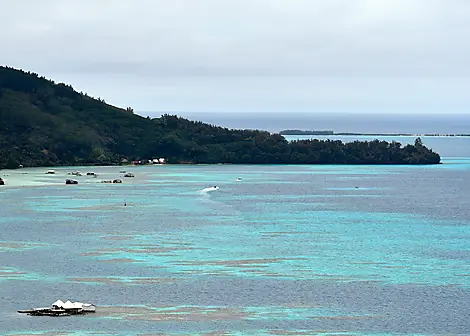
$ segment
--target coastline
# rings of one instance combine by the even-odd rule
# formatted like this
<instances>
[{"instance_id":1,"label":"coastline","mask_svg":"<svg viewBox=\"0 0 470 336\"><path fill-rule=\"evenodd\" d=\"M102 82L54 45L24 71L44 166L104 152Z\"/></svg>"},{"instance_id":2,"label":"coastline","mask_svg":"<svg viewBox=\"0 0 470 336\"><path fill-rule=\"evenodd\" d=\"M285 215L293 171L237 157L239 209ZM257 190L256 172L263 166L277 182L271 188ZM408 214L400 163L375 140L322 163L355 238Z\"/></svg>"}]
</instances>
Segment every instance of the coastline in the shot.
<instances>
[{"instance_id":1,"label":"coastline","mask_svg":"<svg viewBox=\"0 0 470 336\"><path fill-rule=\"evenodd\" d=\"M118 178L122 180L124 185L134 184L143 181L139 176L139 168L149 168L153 165L102 166L91 166L65 166L43 167L28 167L17 169L6 169L0 170L0 176L5 180L5 185L0 186L0 190L23 188L29 188L55 186L74 187L65 185L65 179L74 179L79 181L78 186L101 185L103 180L108 180ZM232 164L240 167L247 166L299 166L322 167L326 166L345 167L350 167L359 166L364 167L368 166L379 167L420 167L441 166L447 164L455 164L454 160L460 158L448 157L443 157L439 164L309 164ZM204 166L214 167L226 164L177 164L155 165L160 167L167 166L167 167L188 166L200 167ZM128 172L136 173L134 178L123 178L124 173L120 173L123 167L129 167ZM77 170L78 167L84 175L79 177L69 174L73 170ZM86 171L95 171L98 177L86 176ZM50 169L54 169L57 173L49 175L45 172ZM154 173L158 173L157 169Z\"/></svg>"},{"instance_id":2,"label":"coastline","mask_svg":"<svg viewBox=\"0 0 470 336\"><path fill-rule=\"evenodd\" d=\"M336 166L411 166L426 166L439 165L443 163L441 159L441 162L435 163L326 163L251 163L233 163L229 162L209 163L184 162L176 163L169 163L162 165L143 164L139 165L126 165L112 164L106 165L101 163L96 165L92 164L86 165L72 165L68 164L64 165L46 166L35 166L12 169L0 168L0 177L4 177L5 182L8 180L9 175L1 175L5 172L12 172L23 171L27 169L41 169L46 170L51 169L55 170L70 167L72 171L77 168L91 168L130 167L135 168L142 167L165 166L213 166L224 165L247 166L323 166L327 165ZM28 175L28 173L17 174L20 175ZM74 175L65 175L65 176L74 177ZM42 175L47 175L44 171Z\"/></svg>"}]
</instances>

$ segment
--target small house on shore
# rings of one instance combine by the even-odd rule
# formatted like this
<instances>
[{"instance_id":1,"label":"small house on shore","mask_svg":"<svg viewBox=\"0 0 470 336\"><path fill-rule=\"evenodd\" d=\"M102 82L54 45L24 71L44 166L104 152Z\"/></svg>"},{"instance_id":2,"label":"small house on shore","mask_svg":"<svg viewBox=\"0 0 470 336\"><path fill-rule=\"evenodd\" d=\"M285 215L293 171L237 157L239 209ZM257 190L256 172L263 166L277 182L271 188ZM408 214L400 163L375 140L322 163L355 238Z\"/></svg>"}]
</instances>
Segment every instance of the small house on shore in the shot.
<instances>
[{"instance_id":1,"label":"small house on shore","mask_svg":"<svg viewBox=\"0 0 470 336\"><path fill-rule=\"evenodd\" d=\"M154 158L154 159L150 161L154 164L164 164L166 163L166 159L164 158Z\"/></svg>"}]
</instances>

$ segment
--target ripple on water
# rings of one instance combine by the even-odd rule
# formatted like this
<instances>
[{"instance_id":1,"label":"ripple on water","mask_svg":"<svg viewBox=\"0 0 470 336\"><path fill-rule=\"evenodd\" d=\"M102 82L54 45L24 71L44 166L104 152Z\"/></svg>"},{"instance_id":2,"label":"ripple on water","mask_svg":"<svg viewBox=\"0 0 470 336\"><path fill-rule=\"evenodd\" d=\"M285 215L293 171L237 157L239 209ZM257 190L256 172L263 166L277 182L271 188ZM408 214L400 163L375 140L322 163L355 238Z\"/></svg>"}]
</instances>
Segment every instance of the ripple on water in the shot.
<instances>
[{"instance_id":1,"label":"ripple on water","mask_svg":"<svg viewBox=\"0 0 470 336\"><path fill-rule=\"evenodd\" d=\"M52 245L48 244L44 244L35 242L14 242L0 241L0 253L3 252L9 252L22 251L34 249L43 247L47 246L48 247Z\"/></svg>"},{"instance_id":2,"label":"ripple on water","mask_svg":"<svg viewBox=\"0 0 470 336\"><path fill-rule=\"evenodd\" d=\"M2 190L2 241L0 245L0 289L6 298L2 304L0 334L29 329L60 330L66 322L71 335L91 335L96 327L116 335L235 335L370 335L373 330L411 335L415 332L463 334L467 331L468 291L470 284L468 257L469 219L468 170L453 169L457 163L439 167L303 166L198 166L134 167L136 178L117 186L85 183L71 189L63 185ZM7 314L33 299L49 298L57 292L97 299L97 303L108 305L109 313L81 319L16 319ZM198 191L215 183L220 186L220 191L201 196ZM93 169L117 177L120 167L98 167ZM49 183L57 178L61 183L68 169L57 170L58 177L38 178ZM129 303L139 303L147 306L126 308ZM45 330L30 333L48 335ZM293 301L293 306L280 304Z\"/></svg>"},{"instance_id":3,"label":"ripple on water","mask_svg":"<svg viewBox=\"0 0 470 336\"><path fill-rule=\"evenodd\" d=\"M167 283L173 283L182 280L177 278L162 278L140 277L125 277L109 276L107 277L102 277L72 278L68 278L65 280L72 282L95 285L99 284L126 285L151 285Z\"/></svg>"},{"instance_id":4,"label":"ripple on water","mask_svg":"<svg viewBox=\"0 0 470 336\"><path fill-rule=\"evenodd\" d=\"M24 271L16 268L8 267L0 267L0 282L5 281L30 281L53 282L59 282L64 279L60 277L56 277L34 272Z\"/></svg>"}]
</instances>

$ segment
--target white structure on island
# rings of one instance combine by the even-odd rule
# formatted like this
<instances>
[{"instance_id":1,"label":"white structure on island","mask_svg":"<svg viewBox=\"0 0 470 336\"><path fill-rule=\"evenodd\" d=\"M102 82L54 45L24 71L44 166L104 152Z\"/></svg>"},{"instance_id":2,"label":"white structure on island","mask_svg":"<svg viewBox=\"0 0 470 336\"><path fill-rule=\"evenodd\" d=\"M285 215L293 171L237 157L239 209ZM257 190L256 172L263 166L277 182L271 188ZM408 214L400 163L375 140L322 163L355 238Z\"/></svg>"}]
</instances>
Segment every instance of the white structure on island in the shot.
<instances>
[{"instance_id":1,"label":"white structure on island","mask_svg":"<svg viewBox=\"0 0 470 336\"><path fill-rule=\"evenodd\" d=\"M63 307L64 303L64 302L59 299L60 300L58 300L52 304L53 309L61 309Z\"/></svg>"},{"instance_id":2,"label":"white structure on island","mask_svg":"<svg viewBox=\"0 0 470 336\"><path fill-rule=\"evenodd\" d=\"M61 300L57 300L52 304L52 308L47 307L43 308L35 308L24 310L18 310L19 313L25 313L32 316L66 316L82 314L91 313L95 313L96 307L92 304L78 302L74 302L68 301L64 302Z\"/></svg>"},{"instance_id":3,"label":"white structure on island","mask_svg":"<svg viewBox=\"0 0 470 336\"><path fill-rule=\"evenodd\" d=\"M166 163L166 159L164 158L153 158L155 159L151 160L151 163L156 164L164 164Z\"/></svg>"},{"instance_id":4,"label":"white structure on island","mask_svg":"<svg viewBox=\"0 0 470 336\"><path fill-rule=\"evenodd\" d=\"M54 309L61 310L65 310L65 312L74 312L75 314L80 313L91 312L95 312L96 309L94 305L92 304L77 302L72 302L68 300L68 301L64 302L60 300L58 300L52 304L52 308Z\"/></svg>"}]
</instances>

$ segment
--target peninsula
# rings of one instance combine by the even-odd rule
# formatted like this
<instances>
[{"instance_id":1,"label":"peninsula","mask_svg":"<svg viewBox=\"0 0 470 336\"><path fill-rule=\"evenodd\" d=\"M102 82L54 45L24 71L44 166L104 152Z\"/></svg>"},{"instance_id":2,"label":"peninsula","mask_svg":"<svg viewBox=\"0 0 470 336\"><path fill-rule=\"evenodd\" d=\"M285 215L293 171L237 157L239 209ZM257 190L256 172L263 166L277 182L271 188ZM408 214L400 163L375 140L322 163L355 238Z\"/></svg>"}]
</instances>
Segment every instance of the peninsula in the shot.
<instances>
[{"instance_id":1,"label":"peninsula","mask_svg":"<svg viewBox=\"0 0 470 336\"><path fill-rule=\"evenodd\" d=\"M402 146L399 142L388 142L379 140L347 143L329 140L304 140L288 142L282 135L259 130L234 130L189 120L173 115L165 115L153 119L135 114L132 108L121 108L110 105L100 98L94 98L74 90L72 86L52 81L33 73L6 67L0 67L0 168L11 168L39 166L80 165L113 165L154 158L165 158L167 163L203 163L207 164L222 163L245 164L440 164L440 155L425 147L419 137L413 145Z\"/></svg>"}]
</instances>

